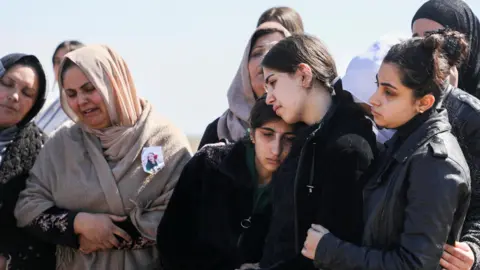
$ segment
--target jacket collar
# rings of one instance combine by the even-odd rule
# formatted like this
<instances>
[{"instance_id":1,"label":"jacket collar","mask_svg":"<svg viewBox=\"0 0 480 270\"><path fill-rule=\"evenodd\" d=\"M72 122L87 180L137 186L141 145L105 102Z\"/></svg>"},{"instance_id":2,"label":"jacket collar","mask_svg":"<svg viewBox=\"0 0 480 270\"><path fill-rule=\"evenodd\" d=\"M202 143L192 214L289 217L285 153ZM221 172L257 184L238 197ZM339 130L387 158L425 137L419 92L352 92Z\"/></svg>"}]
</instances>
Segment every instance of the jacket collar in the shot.
<instances>
[{"instance_id":1,"label":"jacket collar","mask_svg":"<svg viewBox=\"0 0 480 270\"><path fill-rule=\"evenodd\" d=\"M435 135L451 130L451 127L448 121L447 111L444 109L438 109L436 114L434 114L428 119L408 137L405 141L396 152L393 157L399 162L402 163L406 161L413 153ZM393 138L386 143L387 147L393 147L394 143L398 138L398 134L395 134Z\"/></svg>"}]
</instances>

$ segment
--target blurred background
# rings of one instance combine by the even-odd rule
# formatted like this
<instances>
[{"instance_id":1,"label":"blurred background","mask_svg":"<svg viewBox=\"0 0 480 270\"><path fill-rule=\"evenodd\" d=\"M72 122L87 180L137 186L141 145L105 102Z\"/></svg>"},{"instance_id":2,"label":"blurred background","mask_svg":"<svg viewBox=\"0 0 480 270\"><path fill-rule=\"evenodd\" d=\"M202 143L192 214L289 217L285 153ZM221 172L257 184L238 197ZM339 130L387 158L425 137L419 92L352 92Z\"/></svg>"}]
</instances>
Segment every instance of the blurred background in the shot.
<instances>
[{"instance_id":1,"label":"blurred background","mask_svg":"<svg viewBox=\"0 0 480 270\"><path fill-rule=\"evenodd\" d=\"M118 0L92 0L72 1L50 0L36 1L16 0L2 2L2 13L0 20L4 37L0 43L0 53L23 52L38 55L48 73L50 90L53 84L52 55L57 44L66 39L76 39L86 43L101 43L110 45L125 58L133 74L137 88L142 96L154 104L155 108L182 129L189 136L194 148L206 126L227 109L226 92L237 70L246 44L255 28L258 17L265 10L274 6L288 6L297 10L303 18L306 32L318 36L328 45L337 62L337 67L342 75L351 57L366 50L368 46L381 36L388 33L410 34L411 18L424 1L416 0L263 0L222 1L218 0L192 1L138 0L134 1ZM466 0L475 12L480 14L480 0Z\"/></svg>"}]
</instances>

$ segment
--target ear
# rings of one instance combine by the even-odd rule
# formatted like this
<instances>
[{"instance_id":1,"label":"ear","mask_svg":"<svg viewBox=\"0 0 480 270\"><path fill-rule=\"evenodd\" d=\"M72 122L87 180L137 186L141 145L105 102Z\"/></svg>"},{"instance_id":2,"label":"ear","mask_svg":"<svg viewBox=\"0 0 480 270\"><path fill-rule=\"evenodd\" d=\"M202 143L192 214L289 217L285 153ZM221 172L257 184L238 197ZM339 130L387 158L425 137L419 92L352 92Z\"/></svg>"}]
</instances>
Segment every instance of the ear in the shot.
<instances>
[{"instance_id":1,"label":"ear","mask_svg":"<svg viewBox=\"0 0 480 270\"><path fill-rule=\"evenodd\" d=\"M431 94L427 94L419 100L417 102L417 111L418 113L422 113L428 110L434 105L435 101L435 97Z\"/></svg>"},{"instance_id":2,"label":"ear","mask_svg":"<svg viewBox=\"0 0 480 270\"><path fill-rule=\"evenodd\" d=\"M248 131L249 136L252 143L255 144L254 132L255 131L249 128L247 131Z\"/></svg>"},{"instance_id":3,"label":"ear","mask_svg":"<svg viewBox=\"0 0 480 270\"><path fill-rule=\"evenodd\" d=\"M295 75L300 78L301 78L301 86L307 89L311 88L313 85L313 75L312 70L310 66L304 63L300 63L297 68Z\"/></svg>"}]
</instances>

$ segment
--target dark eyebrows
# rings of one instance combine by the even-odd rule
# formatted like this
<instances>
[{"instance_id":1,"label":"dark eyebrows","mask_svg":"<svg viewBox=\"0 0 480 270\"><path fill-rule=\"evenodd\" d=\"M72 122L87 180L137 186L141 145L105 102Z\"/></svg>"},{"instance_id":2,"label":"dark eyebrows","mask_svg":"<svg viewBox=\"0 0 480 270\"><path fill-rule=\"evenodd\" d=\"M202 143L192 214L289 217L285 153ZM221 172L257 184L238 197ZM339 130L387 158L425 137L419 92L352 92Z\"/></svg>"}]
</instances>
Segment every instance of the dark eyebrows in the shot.
<instances>
[{"instance_id":1,"label":"dark eyebrows","mask_svg":"<svg viewBox=\"0 0 480 270\"><path fill-rule=\"evenodd\" d=\"M83 90L86 90L84 89L90 86L91 84L92 86L91 82L87 82L83 84L80 88Z\"/></svg>"},{"instance_id":2,"label":"dark eyebrows","mask_svg":"<svg viewBox=\"0 0 480 270\"><path fill-rule=\"evenodd\" d=\"M265 79L265 84L269 84L268 83L269 78L273 76L275 74L272 74L268 75Z\"/></svg>"},{"instance_id":3,"label":"dark eyebrows","mask_svg":"<svg viewBox=\"0 0 480 270\"><path fill-rule=\"evenodd\" d=\"M260 127L260 129L267 131L276 133L277 132L273 129L268 127ZM293 132L287 132L282 135L295 135L295 133Z\"/></svg>"},{"instance_id":4,"label":"dark eyebrows","mask_svg":"<svg viewBox=\"0 0 480 270\"><path fill-rule=\"evenodd\" d=\"M275 132L275 130L271 128L265 127L260 127L260 129L262 129L266 131Z\"/></svg>"},{"instance_id":5,"label":"dark eyebrows","mask_svg":"<svg viewBox=\"0 0 480 270\"><path fill-rule=\"evenodd\" d=\"M420 35L417 33L415 33L411 36L414 37L418 37Z\"/></svg>"},{"instance_id":6,"label":"dark eyebrows","mask_svg":"<svg viewBox=\"0 0 480 270\"><path fill-rule=\"evenodd\" d=\"M392 88L396 90L398 90L396 87L389 83L384 82L380 83L378 77L378 73L376 76L377 83L380 85Z\"/></svg>"}]
</instances>

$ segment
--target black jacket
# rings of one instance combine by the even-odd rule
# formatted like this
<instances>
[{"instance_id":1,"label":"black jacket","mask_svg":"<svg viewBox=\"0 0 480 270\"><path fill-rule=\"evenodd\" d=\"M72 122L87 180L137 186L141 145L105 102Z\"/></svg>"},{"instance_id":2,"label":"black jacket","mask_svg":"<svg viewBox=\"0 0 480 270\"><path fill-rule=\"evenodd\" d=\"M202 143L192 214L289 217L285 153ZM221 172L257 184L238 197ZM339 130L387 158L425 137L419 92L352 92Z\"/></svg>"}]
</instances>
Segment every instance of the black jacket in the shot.
<instances>
[{"instance_id":1,"label":"black jacket","mask_svg":"<svg viewBox=\"0 0 480 270\"><path fill-rule=\"evenodd\" d=\"M452 127L452 133L456 136L469 166L471 178L472 191L470 205L465 222L461 241L467 242L475 254L476 260L474 269L480 269L480 101L475 97L459 89L450 86L447 90L444 105L448 112L448 116Z\"/></svg>"},{"instance_id":2,"label":"black jacket","mask_svg":"<svg viewBox=\"0 0 480 270\"><path fill-rule=\"evenodd\" d=\"M209 144L216 143L220 141L218 135L217 129L219 118L217 118L211 123L207 126L205 131L204 134L203 134L199 144L198 149L201 149L204 145Z\"/></svg>"},{"instance_id":3,"label":"black jacket","mask_svg":"<svg viewBox=\"0 0 480 270\"><path fill-rule=\"evenodd\" d=\"M26 180L29 175L29 171L33 166L37 156L46 139L46 135L33 124L27 124L18 133L15 139L8 147L5 153L4 158L0 166L0 253L5 256L11 256L11 269L37 269L40 267L43 269L55 269L55 246L44 243L29 234L23 229L17 228L14 213L15 207L19 194L25 187Z\"/></svg>"},{"instance_id":4,"label":"black jacket","mask_svg":"<svg viewBox=\"0 0 480 270\"><path fill-rule=\"evenodd\" d=\"M319 267L327 269L439 269L439 262L445 242L452 244L459 239L469 202L470 192L470 177L468 167L456 138L451 134L446 111L442 111L428 118L423 124L411 133L388 160L385 166L370 179L364 190L365 226L362 247L348 243L333 233L326 234L321 240L317 248L315 260ZM397 133L387 144L388 149L398 138Z\"/></svg>"},{"instance_id":5,"label":"black jacket","mask_svg":"<svg viewBox=\"0 0 480 270\"><path fill-rule=\"evenodd\" d=\"M209 145L201 149L189 162L185 167L177 184L164 216L158 228L157 244L160 256L160 268L166 270L232 270L244 263L251 262L255 263L260 260L265 236L268 229L271 213L271 207L265 211L252 217L252 226L245 231L240 223L251 215L253 206L254 182L247 166L245 142L241 141L234 144L226 144Z\"/></svg>"},{"instance_id":6,"label":"black jacket","mask_svg":"<svg viewBox=\"0 0 480 270\"><path fill-rule=\"evenodd\" d=\"M308 127L304 136L297 136L297 140L293 145L290 153L284 163L274 175L272 180L273 190L273 212L270 230L266 240L264 255L260 264L262 268L275 269L314 269L313 263L305 258L300 254L308 230L312 223L322 224L344 238L354 242L360 242L362 231L362 188L359 179L369 166L376 152L376 140L371 124L359 107L349 100L341 102L335 98L332 107L319 125Z\"/></svg>"}]
</instances>

